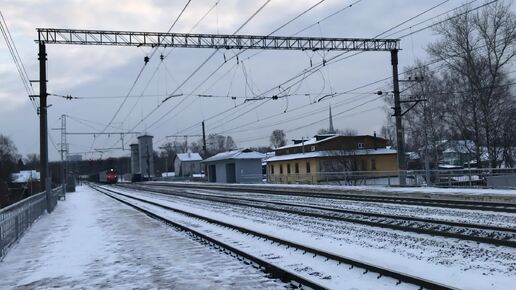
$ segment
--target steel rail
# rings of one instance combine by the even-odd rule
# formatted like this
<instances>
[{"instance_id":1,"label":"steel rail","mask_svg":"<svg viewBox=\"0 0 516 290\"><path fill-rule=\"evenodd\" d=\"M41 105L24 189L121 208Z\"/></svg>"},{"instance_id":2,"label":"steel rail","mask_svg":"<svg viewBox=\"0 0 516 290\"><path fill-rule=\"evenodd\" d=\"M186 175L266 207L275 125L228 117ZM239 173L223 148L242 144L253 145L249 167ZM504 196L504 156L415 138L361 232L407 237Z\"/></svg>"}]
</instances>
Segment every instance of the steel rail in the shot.
<instances>
[{"instance_id":1,"label":"steel rail","mask_svg":"<svg viewBox=\"0 0 516 290\"><path fill-rule=\"evenodd\" d=\"M512 213L516 213L516 203L487 202L449 199L424 198L389 196L373 195L354 193L348 193L340 192L332 193L310 192L295 188L289 189L268 187L264 188L228 186L192 184L193 185L153 182L154 184L181 188L211 189L238 192L250 192L276 195L297 196L305 196L317 198L347 200L359 201L411 205L433 207L473 210L490 211Z\"/></svg>"},{"instance_id":2,"label":"steel rail","mask_svg":"<svg viewBox=\"0 0 516 290\"><path fill-rule=\"evenodd\" d=\"M469 224L412 217L373 213L353 211L316 206L312 206L270 201L248 198L232 197L209 194L198 194L178 192L172 193L166 189L149 189L148 186L133 186L123 185L123 187L132 188L169 195L175 195L187 198L199 200L206 200L240 206L244 206L291 214L348 222L376 227L385 228L435 236L440 236L484 243L500 246L504 246L516 248L516 229L476 224ZM252 204L254 202L282 206L328 212L332 214L337 213L387 219L388 220L367 220L351 217L346 217L310 212ZM501 238L499 238L491 232L482 236L478 235L462 234L463 229L471 230L498 231ZM444 229L434 229L440 226L446 226L452 228ZM400 224L408 221L410 225L404 225ZM422 223L430 224L429 228Z\"/></svg>"},{"instance_id":3,"label":"steel rail","mask_svg":"<svg viewBox=\"0 0 516 290\"><path fill-rule=\"evenodd\" d=\"M98 190L99 186L94 186L98 191L104 190L122 196L169 210L194 218L206 221L206 222L214 224L239 231L247 235L252 235L272 241L274 243L282 244L288 247L292 247L307 252L336 261L340 264L344 263L354 267L358 267L365 270L364 274L370 271L379 274L378 278L385 276L398 280L398 284L403 282L420 286L421 288L434 289L457 289L450 286L446 285L419 277L391 270L364 262L357 260L330 253L314 248L308 246L285 240L249 229L220 221L210 218L185 211L168 206L155 202L122 193L109 189L101 187L101 190Z\"/></svg>"},{"instance_id":4,"label":"steel rail","mask_svg":"<svg viewBox=\"0 0 516 290\"><path fill-rule=\"evenodd\" d=\"M157 220L161 221L182 231L192 234L194 238L202 241L219 249L224 249L224 253L227 250L236 255L255 263L264 270L264 272L272 274L275 277L279 278L283 281L287 280L294 281L314 289L329 289L325 287L296 274L277 266L257 257L240 250L226 243L220 241L198 231L194 229L168 219L156 214L151 211L131 203L115 196L113 196L113 193L130 198L132 197L110 190L89 184L92 188L118 201L144 213L149 216ZM159 205L159 204L133 198L134 199L171 210L176 211L176 210Z\"/></svg>"}]
</instances>

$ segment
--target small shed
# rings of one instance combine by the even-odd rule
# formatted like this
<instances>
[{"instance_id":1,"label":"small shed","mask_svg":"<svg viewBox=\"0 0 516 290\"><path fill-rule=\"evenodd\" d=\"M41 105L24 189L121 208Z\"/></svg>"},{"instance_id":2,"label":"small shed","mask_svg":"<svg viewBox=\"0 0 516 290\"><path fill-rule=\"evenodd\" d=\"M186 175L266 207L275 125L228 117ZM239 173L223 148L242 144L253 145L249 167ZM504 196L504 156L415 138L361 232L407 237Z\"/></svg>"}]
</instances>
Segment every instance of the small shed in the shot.
<instances>
[{"instance_id":1,"label":"small shed","mask_svg":"<svg viewBox=\"0 0 516 290\"><path fill-rule=\"evenodd\" d=\"M264 154L247 149L240 150L236 150L220 153L204 160L202 163L207 165L208 182L225 183L259 183L263 181L262 166L262 160L265 156Z\"/></svg>"},{"instance_id":2,"label":"small shed","mask_svg":"<svg viewBox=\"0 0 516 290\"><path fill-rule=\"evenodd\" d=\"M191 176L195 174L201 173L201 165L202 157L197 153L187 152L189 153L180 153L176 155L174 162L174 166L175 176Z\"/></svg>"}]
</instances>

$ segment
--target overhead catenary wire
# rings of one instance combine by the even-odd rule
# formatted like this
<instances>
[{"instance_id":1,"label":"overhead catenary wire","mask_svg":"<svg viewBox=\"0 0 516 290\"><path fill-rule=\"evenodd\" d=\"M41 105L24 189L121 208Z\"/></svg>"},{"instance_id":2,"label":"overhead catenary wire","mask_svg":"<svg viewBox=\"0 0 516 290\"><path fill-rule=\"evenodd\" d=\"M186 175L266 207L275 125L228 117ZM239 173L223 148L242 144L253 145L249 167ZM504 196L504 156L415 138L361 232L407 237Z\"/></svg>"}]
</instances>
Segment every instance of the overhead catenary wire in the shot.
<instances>
[{"instance_id":1,"label":"overhead catenary wire","mask_svg":"<svg viewBox=\"0 0 516 290\"><path fill-rule=\"evenodd\" d=\"M147 60L141 68L136 78L133 82L127 94L127 96L129 96L136 85L136 84L140 78L148 62ZM115 120L127 100L126 96L115 112L115 113L104 129L101 131L105 131L109 125L111 125L114 120ZM191 2L191 0L188 0L187 2L168 30L167 33L169 33L177 23ZM150 60L156 52L158 49L158 47L155 47L152 51L152 52L148 58L148 60Z\"/></svg>"},{"instance_id":2,"label":"overhead catenary wire","mask_svg":"<svg viewBox=\"0 0 516 290\"><path fill-rule=\"evenodd\" d=\"M470 9L470 12L481 8L485 6L486 5L481 5L483 6L476 7L472 9ZM383 79L379 81L377 82L379 82L389 79L390 77ZM455 17L457 16L453 16L446 19L447 20ZM489 2L488 4L491 4L497 1L491 1L493 2ZM426 29L431 28L429 27L435 26L433 25L431 26L427 26ZM432 63L436 63L442 60L438 60ZM451 10L456 10L457 8L453 9ZM422 30L417 31L419 32L420 31ZM417 33L417 32L413 32L416 33ZM426 64L429 65L431 64ZM377 83L376 81L375 83Z\"/></svg>"},{"instance_id":3,"label":"overhead catenary wire","mask_svg":"<svg viewBox=\"0 0 516 290\"><path fill-rule=\"evenodd\" d=\"M218 49L216 49L181 83L171 94L172 95L182 88L194 75L203 68L205 64L209 62L218 51ZM233 34L234 35L238 33L246 25L261 11L265 8L265 6L272 0L267 0L249 17L245 20L243 24L238 27ZM155 108L135 125L129 131L133 131L149 117L162 106L158 106ZM168 113L178 106L183 103L186 98L183 98L179 103L166 113L164 114L156 121L146 128L150 128L167 116Z\"/></svg>"},{"instance_id":4,"label":"overhead catenary wire","mask_svg":"<svg viewBox=\"0 0 516 290\"><path fill-rule=\"evenodd\" d=\"M217 7L217 6L221 1L222 0L217 0L203 15L194 25L190 30L189 33L193 31L205 18L213 9ZM172 52L174 48L172 48L164 57L162 54L161 60L162 60L158 65L153 74L146 85L142 91L142 95L145 92L148 86L154 77L156 73L159 68L164 62L163 60L167 58ZM181 16L185 10L186 8L190 3L190 1L188 1L183 10L178 16L178 17L174 23L168 31L169 33L177 21ZM130 111L126 116L123 121L124 122L126 121L128 117L129 117L139 101L138 99L137 101L133 106ZM173 93L168 96L167 96L166 100L168 100L172 97L174 97L178 95ZM157 107L152 110L152 113L156 111L163 103L164 102L160 102ZM141 121L139 124L145 119L143 117ZM117 144L115 144L111 146L115 146ZM166 64L165 67L166 69Z\"/></svg>"},{"instance_id":5,"label":"overhead catenary wire","mask_svg":"<svg viewBox=\"0 0 516 290\"><path fill-rule=\"evenodd\" d=\"M319 20L315 23L304 28L293 35L294 36L316 25L321 22L325 21L335 16L352 7L363 0L358 0L350 4L347 4L342 8ZM228 113L234 109L239 107L243 105L242 103L221 112L213 115L204 120L211 120L222 114ZM205 80L201 82L201 86L203 84L217 72L224 64L222 64L212 72ZM197 126L200 123L195 123L184 129L178 132L183 132L191 129ZM263 52L264 51L258 51L258 52L246 58L247 60ZM230 60L234 58L245 51L245 50L235 55L228 60ZM214 86L216 82L210 86L210 88Z\"/></svg>"},{"instance_id":6,"label":"overhead catenary wire","mask_svg":"<svg viewBox=\"0 0 516 290\"><path fill-rule=\"evenodd\" d=\"M299 77L301 77L301 79L288 86L283 88L283 92L298 84L324 66L336 62L330 62L349 52L343 52L333 57L326 61L323 61L314 66L308 68L299 73L295 76L277 86L270 89L263 94L265 94L270 92L276 88L284 85L294 80ZM419 13L415 16L413 16L390 28L380 33L372 38L377 38L413 20L443 5L450 1L443 1L438 4L431 7ZM267 99L255 108L263 105L271 99ZM346 59L359 54L363 52L358 52L350 56L346 57ZM217 128L216 124L214 127Z\"/></svg>"},{"instance_id":7,"label":"overhead catenary wire","mask_svg":"<svg viewBox=\"0 0 516 290\"><path fill-rule=\"evenodd\" d=\"M159 47L155 47L149 57L146 57L144 63L140 69L135 79L131 85L129 90L122 102L118 107L111 119L103 129L102 132L104 132L114 121L127 101L129 96L132 92L140 78L147 64L154 55L158 48ZM188 0L166 33L169 33L177 23L191 2L191 0ZM95 143L95 139L93 139L89 151L91 151Z\"/></svg>"},{"instance_id":8,"label":"overhead catenary wire","mask_svg":"<svg viewBox=\"0 0 516 290\"><path fill-rule=\"evenodd\" d=\"M269 93L276 88L284 85L300 77L302 79L290 85L283 89L285 91L296 85L310 75L314 73L321 68L326 65L330 64L335 62L328 62L337 59L348 52L343 52L329 59L330 60L323 61L315 65L303 70L302 72L278 85L277 85L262 94ZM377 38L415 19L443 5L450 1L443 1L438 4L431 7L419 13L415 16L411 17L404 21L378 34L373 38ZM258 107L267 103L271 99L266 99ZM360 52L352 55L353 56L360 54ZM217 128L216 124L214 127ZM348 58L352 56L346 57Z\"/></svg>"},{"instance_id":9,"label":"overhead catenary wire","mask_svg":"<svg viewBox=\"0 0 516 290\"><path fill-rule=\"evenodd\" d=\"M5 40L7 46L12 58L24 87L34 108L36 112L38 107L34 99L29 96L35 95L35 93L30 82L30 78L28 76L27 72L13 38L8 27L7 23L3 14L0 9L0 30Z\"/></svg>"},{"instance_id":10,"label":"overhead catenary wire","mask_svg":"<svg viewBox=\"0 0 516 290\"><path fill-rule=\"evenodd\" d=\"M221 64L205 79L195 88L192 90L192 94L195 92L215 74L221 68L225 65L226 61ZM287 24L292 22L316 7L317 6L323 2L321 1L316 3L316 4L311 6L287 22ZM165 116L169 114L181 104L184 100L181 101L181 102L170 110L160 118L149 126L148 128L155 126L156 124L162 120ZM247 49L243 49L236 54L232 57L231 56L230 60L236 58L238 59L238 56L246 51L247 51ZM273 34L286 26L285 24L284 24L267 35L269 36ZM170 119L176 117L174 116L170 117L172 118L167 119L164 123L168 122ZM351 7L354 3L351 6L347 6L347 8ZM360 1L356 1L358 2L354 2L357 3ZM189 103L192 104L193 102ZM162 125L158 126L159 127Z\"/></svg>"}]
</instances>

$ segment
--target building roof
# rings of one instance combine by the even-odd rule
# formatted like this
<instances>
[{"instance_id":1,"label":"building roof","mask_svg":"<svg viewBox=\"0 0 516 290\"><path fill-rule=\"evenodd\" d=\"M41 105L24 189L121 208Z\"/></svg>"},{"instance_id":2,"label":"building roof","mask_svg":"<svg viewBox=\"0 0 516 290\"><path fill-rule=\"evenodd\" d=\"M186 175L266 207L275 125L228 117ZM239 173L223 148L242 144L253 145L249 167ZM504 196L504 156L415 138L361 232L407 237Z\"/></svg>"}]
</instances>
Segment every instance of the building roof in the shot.
<instances>
[{"instance_id":1,"label":"building roof","mask_svg":"<svg viewBox=\"0 0 516 290\"><path fill-rule=\"evenodd\" d=\"M199 153L193 153L189 152L187 153L179 153L177 154L177 158L181 161L185 162L192 161L201 161L203 160Z\"/></svg>"},{"instance_id":2,"label":"building roof","mask_svg":"<svg viewBox=\"0 0 516 290\"><path fill-rule=\"evenodd\" d=\"M286 149L299 147L304 146L308 146L317 144L329 141L330 140L341 137L354 138L373 138L382 139L384 138L367 135L363 135L351 136L336 134L320 134L322 135L317 135L303 142L300 142L280 147L275 149L276 150Z\"/></svg>"},{"instance_id":3,"label":"building roof","mask_svg":"<svg viewBox=\"0 0 516 290\"><path fill-rule=\"evenodd\" d=\"M292 160L299 159L328 157L349 156L354 156L377 155L384 155L397 154L397 150L389 148L381 148L377 149L362 149L346 151L335 150L331 151L318 151L302 153L282 155L277 156L273 157L267 159L267 162Z\"/></svg>"},{"instance_id":4,"label":"building roof","mask_svg":"<svg viewBox=\"0 0 516 290\"><path fill-rule=\"evenodd\" d=\"M266 156L264 154L248 149L243 149L239 150L236 150L224 152L219 153L211 157L206 159L201 162L210 162L223 160L234 159L262 159Z\"/></svg>"},{"instance_id":5,"label":"building roof","mask_svg":"<svg viewBox=\"0 0 516 290\"><path fill-rule=\"evenodd\" d=\"M317 138L315 137L309 139L303 142L295 144L286 145L275 149L276 150L292 148L304 146L307 146L316 144L330 140L340 136L342 135L334 135L323 139L317 140Z\"/></svg>"}]
</instances>

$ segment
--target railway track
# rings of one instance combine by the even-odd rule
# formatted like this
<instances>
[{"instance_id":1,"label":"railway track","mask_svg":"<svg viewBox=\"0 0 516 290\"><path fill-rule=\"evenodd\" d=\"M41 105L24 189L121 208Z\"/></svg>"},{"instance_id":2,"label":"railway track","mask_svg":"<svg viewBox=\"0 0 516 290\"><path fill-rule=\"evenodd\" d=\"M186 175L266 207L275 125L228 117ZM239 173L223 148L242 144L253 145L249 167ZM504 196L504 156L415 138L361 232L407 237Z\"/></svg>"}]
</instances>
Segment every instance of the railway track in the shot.
<instances>
[{"instance_id":1,"label":"railway track","mask_svg":"<svg viewBox=\"0 0 516 290\"><path fill-rule=\"evenodd\" d=\"M229 191L246 192L292 196L301 196L330 199L336 199L369 202L390 203L395 204L412 205L447 208L474 210L491 211L497 212L516 213L516 203L495 202L487 201L477 201L453 199L449 199L427 198L385 195L358 193L350 193L342 192L332 193L314 192L314 190L277 188L272 187L260 188L253 186L231 186L192 184L193 185L152 182L157 185L180 188L197 189L208 189ZM296 192L291 191L296 190Z\"/></svg>"},{"instance_id":2,"label":"railway track","mask_svg":"<svg viewBox=\"0 0 516 290\"><path fill-rule=\"evenodd\" d=\"M176 189L150 185L121 185L124 187L199 200L204 200L240 206L258 208L267 210L325 219L348 222L376 227L385 228L435 236L440 236L484 243L500 246L504 246L516 248L516 228L510 228L476 224L470 224L455 222L404 216L364 212L330 208L318 206L295 204L283 202L277 202L244 197L233 197L208 193L199 194L183 192Z\"/></svg>"},{"instance_id":3,"label":"railway track","mask_svg":"<svg viewBox=\"0 0 516 290\"><path fill-rule=\"evenodd\" d=\"M94 185L89 185L96 190L106 195L145 213L154 218L164 222L190 234L203 243L213 246L229 254L233 255L247 263L254 263L275 277L279 277L284 281L289 281L299 283L299 287L306 286L313 289L327 289L329 288L300 274L285 268L277 266L269 261L240 249L232 243L225 242L218 236L215 238L200 231L194 226L171 220L158 213L143 206L141 204L152 206L179 214L184 216L239 233L242 238L251 236L268 243L283 248L292 250L300 255L311 254L315 258L316 256L323 258L325 263L331 263L353 272L360 268L361 276L375 274L371 278L377 280L384 277L392 280L392 286L404 283L417 286L420 289L455 289L453 287L419 277L395 271L318 249L283 239L250 229L217 220L171 207L148 199L137 197L117 191Z\"/></svg>"}]
</instances>

